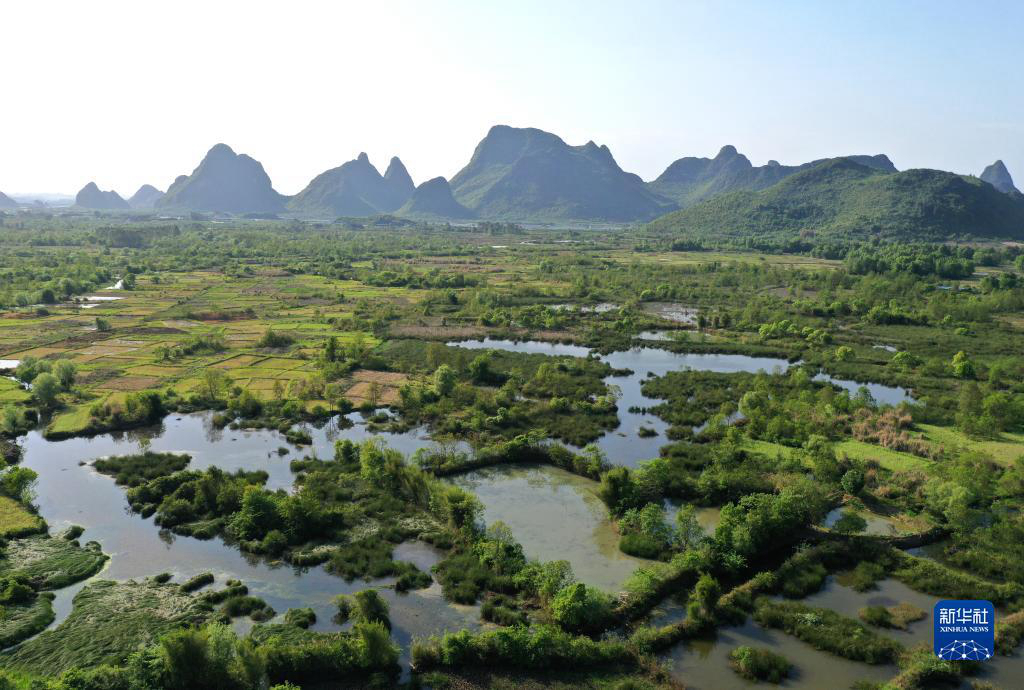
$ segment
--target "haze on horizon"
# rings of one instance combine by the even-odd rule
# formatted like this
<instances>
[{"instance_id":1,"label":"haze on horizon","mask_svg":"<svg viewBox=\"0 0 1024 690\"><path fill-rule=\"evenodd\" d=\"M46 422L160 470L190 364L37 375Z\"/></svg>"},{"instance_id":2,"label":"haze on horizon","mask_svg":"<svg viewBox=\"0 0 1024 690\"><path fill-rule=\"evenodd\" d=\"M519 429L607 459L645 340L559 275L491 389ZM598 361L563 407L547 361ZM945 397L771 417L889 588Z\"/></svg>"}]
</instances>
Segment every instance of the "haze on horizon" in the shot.
<instances>
[{"instance_id":1,"label":"haze on horizon","mask_svg":"<svg viewBox=\"0 0 1024 690\"><path fill-rule=\"evenodd\" d=\"M930 167L974 174L1001 158L1016 177L1024 179L1024 92L1022 85L1024 4L997 1L969 7L953 2L647 2L633 3L525 1L506 7L456 1L363 3L179 2L171 7L117 0L100 4L63 1L5 4L6 31L0 49L5 75L0 191L73 193L90 181L128 197L144 182L165 189L177 175L189 173L213 144L222 141L262 162L279 192L293 195L315 175L365 152L382 172L392 155L400 156L417 183L441 174L450 178L468 161L475 145L493 124L540 127L578 145L590 140L609 146L621 166L649 180L682 155L713 156L723 144L733 144L757 165L772 159L791 164L834 155L886 153L899 168Z\"/></svg>"}]
</instances>

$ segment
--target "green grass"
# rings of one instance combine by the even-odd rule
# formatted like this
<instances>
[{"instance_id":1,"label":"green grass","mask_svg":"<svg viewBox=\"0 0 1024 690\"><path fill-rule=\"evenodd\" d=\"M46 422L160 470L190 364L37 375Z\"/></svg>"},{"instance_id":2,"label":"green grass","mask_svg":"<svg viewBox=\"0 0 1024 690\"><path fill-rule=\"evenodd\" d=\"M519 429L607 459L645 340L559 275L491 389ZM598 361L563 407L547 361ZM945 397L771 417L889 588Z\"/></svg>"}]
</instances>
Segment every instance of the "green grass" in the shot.
<instances>
[{"instance_id":1,"label":"green grass","mask_svg":"<svg viewBox=\"0 0 1024 690\"><path fill-rule=\"evenodd\" d=\"M1024 455L1024 433L1000 433L998 439L986 440L971 439L956 429L925 424L920 425L925 440L950 448L959 447L972 451L980 451L990 455L999 463L1008 465Z\"/></svg>"},{"instance_id":2,"label":"green grass","mask_svg":"<svg viewBox=\"0 0 1024 690\"><path fill-rule=\"evenodd\" d=\"M922 469L928 466L928 460L906 453L890 450L877 445L867 443L860 441L849 439L836 444L835 449L838 454L845 454L852 459L859 460L876 460L885 468L891 470Z\"/></svg>"},{"instance_id":3,"label":"green grass","mask_svg":"<svg viewBox=\"0 0 1024 690\"><path fill-rule=\"evenodd\" d=\"M0 575L26 575L37 589L59 589L92 576L102 568L108 557L101 552L99 545L93 542L81 548L76 542L45 535L38 535L10 541L0 560Z\"/></svg>"},{"instance_id":4,"label":"green grass","mask_svg":"<svg viewBox=\"0 0 1024 690\"><path fill-rule=\"evenodd\" d=\"M182 593L178 586L171 584L158 584L152 581L138 582L99 581L88 585L75 597L73 611L61 625L30 640L14 651L5 661L6 666L17 671L54 675L76 666L92 666L108 661L120 660L139 647L155 642L162 634L177 627L205 621L209 615L209 606L195 597Z\"/></svg>"},{"instance_id":5,"label":"green grass","mask_svg":"<svg viewBox=\"0 0 1024 690\"><path fill-rule=\"evenodd\" d=\"M24 604L0 606L0 650L18 643L44 630L56 618L52 605L54 594L47 592L35 596L32 602Z\"/></svg>"},{"instance_id":6,"label":"green grass","mask_svg":"<svg viewBox=\"0 0 1024 690\"><path fill-rule=\"evenodd\" d=\"M33 514L22 504L6 496L0 496L0 538L10 538L27 535L41 531L45 529L45 522L38 516Z\"/></svg>"},{"instance_id":7,"label":"green grass","mask_svg":"<svg viewBox=\"0 0 1024 690\"><path fill-rule=\"evenodd\" d=\"M882 467L891 470L922 469L928 466L929 462L925 459L906 453L891 450L875 445L851 439L847 439L833 445L837 454L845 454L852 459L861 460L877 460ZM744 443L744 448L752 452L773 458L781 454L783 458L789 458L800 450L768 441L747 439Z\"/></svg>"}]
</instances>

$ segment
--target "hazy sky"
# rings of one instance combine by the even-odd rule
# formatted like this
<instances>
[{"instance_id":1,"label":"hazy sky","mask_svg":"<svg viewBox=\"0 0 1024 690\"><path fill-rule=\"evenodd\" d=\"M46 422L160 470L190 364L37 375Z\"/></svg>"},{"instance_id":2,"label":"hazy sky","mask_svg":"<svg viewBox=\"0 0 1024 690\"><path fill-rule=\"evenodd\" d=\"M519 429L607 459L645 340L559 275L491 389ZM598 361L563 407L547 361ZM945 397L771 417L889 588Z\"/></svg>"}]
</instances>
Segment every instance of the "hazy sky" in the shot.
<instances>
[{"instance_id":1,"label":"hazy sky","mask_svg":"<svg viewBox=\"0 0 1024 690\"><path fill-rule=\"evenodd\" d=\"M16 0L4 3L0 58L5 80L0 95L0 189L9 192L74 192L90 180L128 196L143 182L165 189L178 174L191 172L208 148L220 140L261 160L279 192L296 193L316 174L365 152L382 171L392 155L400 155L416 181L458 172L491 124L546 128L575 145L591 140L609 145L621 166L651 180L678 156L714 154L729 142L759 165L772 157L786 164L846 153L888 153L898 167L933 167L977 174L997 157L1024 183L1024 2L864 1L829 0L741 2L569 1L271 2L174 1L150 2Z\"/></svg>"}]
</instances>

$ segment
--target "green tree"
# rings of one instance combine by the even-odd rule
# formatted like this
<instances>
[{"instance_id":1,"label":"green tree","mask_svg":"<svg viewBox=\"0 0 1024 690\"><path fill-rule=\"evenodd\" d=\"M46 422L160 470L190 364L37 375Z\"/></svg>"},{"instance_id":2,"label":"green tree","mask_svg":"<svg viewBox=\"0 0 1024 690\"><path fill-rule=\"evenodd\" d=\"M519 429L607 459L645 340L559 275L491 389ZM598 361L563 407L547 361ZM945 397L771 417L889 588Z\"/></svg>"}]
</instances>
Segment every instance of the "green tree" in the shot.
<instances>
[{"instance_id":1,"label":"green tree","mask_svg":"<svg viewBox=\"0 0 1024 690\"><path fill-rule=\"evenodd\" d=\"M951 363L952 370L955 377L963 379L971 379L975 378L976 372L975 366L964 351L959 351L953 357Z\"/></svg>"},{"instance_id":2,"label":"green tree","mask_svg":"<svg viewBox=\"0 0 1024 690\"><path fill-rule=\"evenodd\" d=\"M576 632L601 629L611 617L612 609L612 602L610 597L601 591L582 583L574 583L563 588L554 598L551 605L552 618L567 631Z\"/></svg>"},{"instance_id":3,"label":"green tree","mask_svg":"<svg viewBox=\"0 0 1024 690\"><path fill-rule=\"evenodd\" d=\"M77 373L77 368L75 364L69 360L61 359L56 362L53 366L53 372L59 381L62 387L66 390L70 390L73 386L75 382Z\"/></svg>"},{"instance_id":4,"label":"green tree","mask_svg":"<svg viewBox=\"0 0 1024 690\"><path fill-rule=\"evenodd\" d=\"M39 405L45 409L52 409L58 404L58 395L61 389L60 383L56 377L49 373L41 373L36 376L32 383L32 391L35 398Z\"/></svg>"},{"instance_id":5,"label":"green tree","mask_svg":"<svg viewBox=\"0 0 1024 690\"><path fill-rule=\"evenodd\" d=\"M717 579L706 573L699 578L689 599L687 607L688 617L696 621L706 623L713 621L715 613L721 594L721 589Z\"/></svg>"},{"instance_id":6,"label":"green tree","mask_svg":"<svg viewBox=\"0 0 1024 690\"><path fill-rule=\"evenodd\" d=\"M209 401L218 401L229 384L230 380L227 374L221 369L214 367L205 367L203 371L203 389Z\"/></svg>"},{"instance_id":7,"label":"green tree","mask_svg":"<svg viewBox=\"0 0 1024 690\"><path fill-rule=\"evenodd\" d=\"M683 549L690 549L696 547L703 539L705 535L703 529L698 522L696 506L692 504L687 504L680 507L676 515L676 529L675 538L678 545Z\"/></svg>"},{"instance_id":8,"label":"green tree","mask_svg":"<svg viewBox=\"0 0 1024 690\"><path fill-rule=\"evenodd\" d=\"M867 527L867 523L865 519L854 511L844 511L838 520L833 524L832 529L837 532L843 534L853 534L863 532Z\"/></svg>"},{"instance_id":9,"label":"green tree","mask_svg":"<svg viewBox=\"0 0 1024 690\"><path fill-rule=\"evenodd\" d=\"M454 371L446 364L441 364L434 373L434 389L437 395L441 397L445 397L449 395L454 388L456 379Z\"/></svg>"},{"instance_id":10,"label":"green tree","mask_svg":"<svg viewBox=\"0 0 1024 690\"><path fill-rule=\"evenodd\" d=\"M841 485L844 491L849 494L854 496L858 495L863 488L865 483L864 473L860 470L855 468L849 470L842 476Z\"/></svg>"}]
</instances>

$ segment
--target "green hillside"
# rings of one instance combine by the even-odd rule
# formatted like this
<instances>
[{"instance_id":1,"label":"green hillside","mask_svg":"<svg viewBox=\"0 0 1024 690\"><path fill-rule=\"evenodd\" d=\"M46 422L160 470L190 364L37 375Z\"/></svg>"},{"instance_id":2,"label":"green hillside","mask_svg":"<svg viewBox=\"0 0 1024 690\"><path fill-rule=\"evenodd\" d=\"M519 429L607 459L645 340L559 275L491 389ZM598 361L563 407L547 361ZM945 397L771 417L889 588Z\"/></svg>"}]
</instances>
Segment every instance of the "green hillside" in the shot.
<instances>
[{"instance_id":1,"label":"green hillside","mask_svg":"<svg viewBox=\"0 0 1024 690\"><path fill-rule=\"evenodd\" d=\"M651 229L660 232L697 236L791 236L797 234L872 236L939 239L956 236L1024 238L1024 203L975 178L936 170L918 169L888 174L845 158L831 160L794 175L764 190L733 192L663 216L650 224Z\"/></svg>"}]
</instances>

